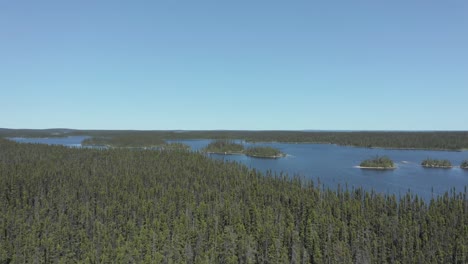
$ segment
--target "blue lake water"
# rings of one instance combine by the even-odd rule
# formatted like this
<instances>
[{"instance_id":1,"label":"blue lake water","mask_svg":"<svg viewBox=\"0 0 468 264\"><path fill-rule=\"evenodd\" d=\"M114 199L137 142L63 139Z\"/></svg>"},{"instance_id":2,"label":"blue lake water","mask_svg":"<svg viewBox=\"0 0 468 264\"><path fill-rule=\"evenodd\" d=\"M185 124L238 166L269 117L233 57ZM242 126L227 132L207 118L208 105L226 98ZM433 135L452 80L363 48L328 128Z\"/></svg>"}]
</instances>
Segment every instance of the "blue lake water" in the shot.
<instances>
[{"instance_id":1,"label":"blue lake water","mask_svg":"<svg viewBox=\"0 0 468 264\"><path fill-rule=\"evenodd\" d=\"M52 145L60 145L72 147L82 147L81 142L86 139L90 137L88 136L71 136L69 137L61 137L39 138L24 138L20 137L8 138L11 140L21 143L36 143Z\"/></svg>"},{"instance_id":2,"label":"blue lake water","mask_svg":"<svg viewBox=\"0 0 468 264\"><path fill-rule=\"evenodd\" d=\"M329 144L253 143L238 141L247 147L254 146L270 146L278 149L287 154L287 157L278 159L265 159L248 157L243 155L224 155L210 154L209 156L215 159L230 161L235 161L263 172L270 170L277 173L283 172L320 182L324 187L335 188L339 185L343 187L353 188L362 187L367 190L374 190L381 193L403 195L409 190L426 200L454 189L458 192L463 192L468 183L468 171L458 167L464 159L468 159L468 152L415 150L376 149L340 146ZM27 143L38 143L79 147L82 141L88 136L75 136L63 138L9 138L18 142ZM374 157L375 155L388 156L395 162L397 169L393 170L364 170L355 167L363 160ZM449 159L455 167L451 169L431 169L423 168L420 164L425 158L442 159ZM189 145L194 151L198 151L208 145L212 140L174 140L168 142L179 142Z\"/></svg>"}]
</instances>

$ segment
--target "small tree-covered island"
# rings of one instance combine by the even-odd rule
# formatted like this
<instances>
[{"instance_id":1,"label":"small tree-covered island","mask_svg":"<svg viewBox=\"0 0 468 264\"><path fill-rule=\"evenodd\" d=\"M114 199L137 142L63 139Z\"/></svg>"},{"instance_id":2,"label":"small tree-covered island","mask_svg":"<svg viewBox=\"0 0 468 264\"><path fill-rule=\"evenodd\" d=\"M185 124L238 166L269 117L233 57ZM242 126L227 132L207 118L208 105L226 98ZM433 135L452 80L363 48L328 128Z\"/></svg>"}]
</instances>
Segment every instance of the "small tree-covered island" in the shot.
<instances>
[{"instance_id":1,"label":"small tree-covered island","mask_svg":"<svg viewBox=\"0 0 468 264\"><path fill-rule=\"evenodd\" d=\"M245 149L243 145L235 142L231 140L218 140L211 142L208 146L203 149L204 152L215 154L229 155L236 154L244 155L252 157L261 158L278 158L283 157L286 155L276 148L268 147L252 147Z\"/></svg>"},{"instance_id":2,"label":"small tree-covered island","mask_svg":"<svg viewBox=\"0 0 468 264\"><path fill-rule=\"evenodd\" d=\"M461 163L460 168L464 169L468 169L468 160L465 160Z\"/></svg>"},{"instance_id":3,"label":"small tree-covered island","mask_svg":"<svg viewBox=\"0 0 468 264\"><path fill-rule=\"evenodd\" d=\"M393 161L389 158L385 156L376 156L375 158L362 161L359 167L362 169L394 169L396 168Z\"/></svg>"},{"instance_id":4,"label":"small tree-covered island","mask_svg":"<svg viewBox=\"0 0 468 264\"><path fill-rule=\"evenodd\" d=\"M246 149L245 153L246 155L251 157L268 158L274 158L272 159L280 158L285 156L286 155L279 150L275 148L269 147L252 147L247 149Z\"/></svg>"},{"instance_id":5,"label":"small tree-covered island","mask_svg":"<svg viewBox=\"0 0 468 264\"><path fill-rule=\"evenodd\" d=\"M428 159L424 159L421 164L423 167L430 168L452 168L452 165L450 161L448 160L444 160Z\"/></svg>"},{"instance_id":6,"label":"small tree-covered island","mask_svg":"<svg viewBox=\"0 0 468 264\"><path fill-rule=\"evenodd\" d=\"M218 154L243 154L244 150L244 146L241 144L235 143L234 141L230 140L216 140L207 145L204 149L204 152Z\"/></svg>"}]
</instances>

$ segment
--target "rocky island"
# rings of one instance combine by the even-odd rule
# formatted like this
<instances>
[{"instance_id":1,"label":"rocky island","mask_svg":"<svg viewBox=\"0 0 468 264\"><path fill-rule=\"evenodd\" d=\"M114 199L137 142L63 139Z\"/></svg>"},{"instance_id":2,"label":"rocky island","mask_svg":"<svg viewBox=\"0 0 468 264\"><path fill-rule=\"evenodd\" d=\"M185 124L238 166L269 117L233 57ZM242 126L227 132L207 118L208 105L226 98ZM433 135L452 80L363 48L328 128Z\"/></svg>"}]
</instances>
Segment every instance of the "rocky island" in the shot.
<instances>
[{"instance_id":1,"label":"rocky island","mask_svg":"<svg viewBox=\"0 0 468 264\"><path fill-rule=\"evenodd\" d=\"M430 159L426 159L422 161L421 165L426 168L452 168L452 165L450 161L448 160L442 160Z\"/></svg>"},{"instance_id":2,"label":"rocky island","mask_svg":"<svg viewBox=\"0 0 468 264\"><path fill-rule=\"evenodd\" d=\"M359 168L364 169L394 169L396 168L393 161L389 158L385 156L380 157L376 156L375 158L362 161L360 164Z\"/></svg>"}]
</instances>

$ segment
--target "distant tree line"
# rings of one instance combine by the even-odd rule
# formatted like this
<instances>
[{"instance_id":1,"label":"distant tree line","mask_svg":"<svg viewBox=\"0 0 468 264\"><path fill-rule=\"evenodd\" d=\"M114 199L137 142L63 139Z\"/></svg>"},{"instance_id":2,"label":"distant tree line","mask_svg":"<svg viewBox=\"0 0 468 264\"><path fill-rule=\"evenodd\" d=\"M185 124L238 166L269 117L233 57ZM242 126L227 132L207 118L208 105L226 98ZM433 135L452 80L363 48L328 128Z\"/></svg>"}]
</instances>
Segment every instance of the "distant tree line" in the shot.
<instances>
[{"instance_id":1,"label":"distant tree line","mask_svg":"<svg viewBox=\"0 0 468 264\"><path fill-rule=\"evenodd\" d=\"M33 144L20 144L0 139L0 263L281 263L468 263L468 188L461 193L450 192L433 198L428 204L411 192L399 197L368 192L359 188L330 190L321 188L312 182L282 174L261 173L236 163L213 160L202 154L178 149L157 150L109 149L81 149Z\"/></svg>"},{"instance_id":2,"label":"distant tree line","mask_svg":"<svg viewBox=\"0 0 468 264\"><path fill-rule=\"evenodd\" d=\"M87 135L94 138L86 141L85 144L100 144L122 146L145 146L158 144L166 140L199 139L239 139L254 142L301 142L335 144L347 146L420 149L453 150L457 150L468 149L468 131L452 132L376 132L363 131L349 132L324 132L288 131L160 131L104 130L65 130L61 129L47 130L22 130L0 129L0 137L33 137L54 136Z\"/></svg>"}]
</instances>

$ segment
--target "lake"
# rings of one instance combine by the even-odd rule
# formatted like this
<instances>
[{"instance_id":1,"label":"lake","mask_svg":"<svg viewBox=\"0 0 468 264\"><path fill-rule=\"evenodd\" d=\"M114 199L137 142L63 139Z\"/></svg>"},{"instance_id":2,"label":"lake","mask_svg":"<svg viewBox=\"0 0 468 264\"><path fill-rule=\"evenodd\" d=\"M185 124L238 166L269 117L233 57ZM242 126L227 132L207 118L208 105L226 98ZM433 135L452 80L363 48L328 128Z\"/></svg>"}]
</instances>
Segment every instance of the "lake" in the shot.
<instances>
[{"instance_id":1,"label":"lake","mask_svg":"<svg viewBox=\"0 0 468 264\"><path fill-rule=\"evenodd\" d=\"M91 137L87 136L71 136L69 137L60 137L38 138L28 138L18 137L8 138L8 139L21 143L36 143L52 145L60 145L72 147L82 147L81 142L86 139Z\"/></svg>"},{"instance_id":2,"label":"lake","mask_svg":"<svg viewBox=\"0 0 468 264\"><path fill-rule=\"evenodd\" d=\"M296 175L317 181L329 188L336 188L339 184L343 187L362 187L367 190L374 190L381 193L403 195L409 190L428 201L433 196L442 194L454 188L461 193L468 184L468 171L458 167L464 159L468 159L468 151L459 152L453 151L403 150L368 148L341 146L331 144L281 143L252 143L237 141L237 143L243 143L245 147L256 146L268 146L276 148L287 154L287 157L278 159L268 159L254 158L242 155L225 155L209 154L215 159L235 161L264 172L268 170L275 172L285 172L291 175ZM390 157L398 168L394 170L364 170L355 167L363 160L372 158L376 155ZM444 159L450 160L455 167L451 169L433 169L423 168L420 164L425 158ZM188 145L194 150L200 150L209 144L212 140L175 140L169 142L180 142Z\"/></svg>"},{"instance_id":3,"label":"lake","mask_svg":"<svg viewBox=\"0 0 468 264\"><path fill-rule=\"evenodd\" d=\"M313 180L326 187L334 189L339 185L343 187L353 188L362 187L367 190L374 190L381 193L403 195L409 190L426 200L454 189L461 193L468 184L468 171L458 167L463 160L468 159L468 151L459 152L453 151L405 150L383 149L340 146L331 144L281 143L253 143L237 141L239 143L243 143L245 147L256 146L270 146L278 149L287 154L287 157L278 159L268 159L254 158L242 155L224 155L210 154L209 156L215 159L230 161L235 161L263 172L270 170L277 173L283 172ZM63 138L9 138L18 142L27 143L38 143L79 147L82 141L88 136L75 136ZM377 155L390 157L398 168L394 170L363 170L355 167L363 160L371 158ZM450 160L455 167L451 169L430 169L424 168L419 164L426 158ZM179 142L190 146L194 151L198 151L209 144L211 140L200 139L202 140L172 140L167 142Z\"/></svg>"}]
</instances>

